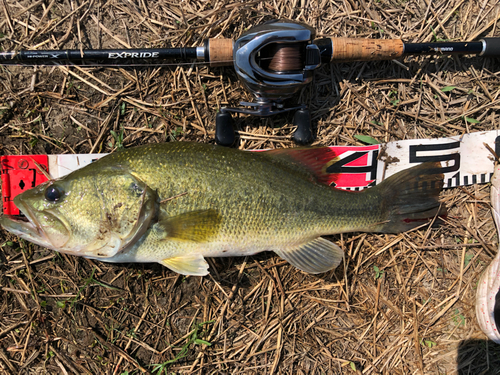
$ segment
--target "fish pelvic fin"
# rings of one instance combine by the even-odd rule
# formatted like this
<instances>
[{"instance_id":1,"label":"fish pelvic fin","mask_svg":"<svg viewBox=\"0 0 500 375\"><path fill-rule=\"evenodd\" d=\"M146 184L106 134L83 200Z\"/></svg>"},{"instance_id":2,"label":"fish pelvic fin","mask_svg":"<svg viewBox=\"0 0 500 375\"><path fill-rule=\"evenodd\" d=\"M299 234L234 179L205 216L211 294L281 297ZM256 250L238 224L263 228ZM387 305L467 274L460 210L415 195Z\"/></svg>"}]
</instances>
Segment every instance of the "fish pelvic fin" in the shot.
<instances>
[{"instance_id":1,"label":"fish pelvic fin","mask_svg":"<svg viewBox=\"0 0 500 375\"><path fill-rule=\"evenodd\" d=\"M274 252L297 268L307 273L316 274L323 273L336 268L339 265L343 258L343 251L339 246L323 238L319 237L299 246L279 249L274 249Z\"/></svg>"},{"instance_id":2,"label":"fish pelvic fin","mask_svg":"<svg viewBox=\"0 0 500 375\"><path fill-rule=\"evenodd\" d=\"M186 241L200 242L204 242L214 237L218 234L222 218L218 211L213 209L208 209L206 210L200 210L183 213L175 216L162 219L154 225L154 228L157 233L157 235L166 239L174 239Z\"/></svg>"},{"instance_id":3,"label":"fish pelvic fin","mask_svg":"<svg viewBox=\"0 0 500 375\"><path fill-rule=\"evenodd\" d=\"M193 254L191 255L187 255L168 258L160 261L159 263L173 271L183 275L201 276L205 276L209 273L208 269L209 265L201 254Z\"/></svg>"},{"instance_id":4,"label":"fish pelvic fin","mask_svg":"<svg viewBox=\"0 0 500 375\"><path fill-rule=\"evenodd\" d=\"M375 228L371 228L371 230L383 233L399 233L412 229L432 220L437 216L442 216L446 215L446 208L439 203L439 195L443 187L443 182L444 176L441 170L441 164L438 162L428 162L399 172L385 180L380 184L373 188L373 193L378 194L383 203L383 210L387 213L386 219L379 223L375 224Z\"/></svg>"}]
</instances>

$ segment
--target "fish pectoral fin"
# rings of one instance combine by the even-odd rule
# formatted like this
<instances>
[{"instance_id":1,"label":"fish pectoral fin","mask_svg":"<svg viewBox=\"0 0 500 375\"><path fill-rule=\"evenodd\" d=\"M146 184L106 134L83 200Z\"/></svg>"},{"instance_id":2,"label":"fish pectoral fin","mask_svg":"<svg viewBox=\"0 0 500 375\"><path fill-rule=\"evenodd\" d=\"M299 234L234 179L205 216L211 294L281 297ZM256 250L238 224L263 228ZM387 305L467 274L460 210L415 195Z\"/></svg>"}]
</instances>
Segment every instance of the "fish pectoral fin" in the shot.
<instances>
[{"instance_id":1,"label":"fish pectoral fin","mask_svg":"<svg viewBox=\"0 0 500 375\"><path fill-rule=\"evenodd\" d=\"M173 239L197 242L204 242L218 234L222 219L218 211L213 209L209 209L205 210L200 210L183 213L173 217L166 218L161 220L155 225L155 229L159 232L162 230L164 239Z\"/></svg>"},{"instance_id":2,"label":"fish pectoral fin","mask_svg":"<svg viewBox=\"0 0 500 375\"><path fill-rule=\"evenodd\" d=\"M168 258L161 261L159 263L170 269L175 272L185 275L200 276L204 276L209 273L208 269L209 265L201 254L194 254L192 255L187 255Z\"/></svg>"},{"instance_id":3,"label":"fish pectoral fin","mask_svg":"<svg viewBox=\"0 0 500 375\"><path fill-rule=\"evenodd\" d=\"M281 257L297 268L305 272L315 274L323 273L336 268L339 265L343 258L343 252L339 246L323 238L319 237L297 247L278 249L273 250Z\"/></svg>"}]
</instances>

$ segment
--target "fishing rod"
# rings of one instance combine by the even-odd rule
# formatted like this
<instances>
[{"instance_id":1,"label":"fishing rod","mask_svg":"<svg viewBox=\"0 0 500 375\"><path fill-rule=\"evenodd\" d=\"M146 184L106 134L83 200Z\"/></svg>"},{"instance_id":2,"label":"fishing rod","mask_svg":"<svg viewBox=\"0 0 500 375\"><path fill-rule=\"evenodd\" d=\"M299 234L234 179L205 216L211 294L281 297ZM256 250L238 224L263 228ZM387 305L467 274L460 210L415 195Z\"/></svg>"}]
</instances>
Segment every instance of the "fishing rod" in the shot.
<instances>
[{"instance_id":1,"label":"fishing rod","mask_svg":"<svg viewBox=\"0 0 500 375\"><path fill-rule=\"evenodd\" d=\"M222 107L216 116L216 126L215 139L218 144L229 146L233 144L235 139L231 113L239 113L264 117L295 111L293 123L298 127L292 136L295 142L301 144L311 143L313 139L310 112L305 103L286 108L284 103L312 80L314 70L326 63L386 60L391 60L410 55L455 55L468 54L486 57L500 57L500 38L484 38L478 41L461 42L408 43L395 39L325 38L316 38L315 30L305 24L288 20L274 20L250 29L235 41L228 39L208 39L201 47L130 49L73 50L26 50L11 52L0 52L0 65L17 64L42 65L50 64L57 65L83 64L94 60L94 65L133 64L150 64L159 63L165 60L198 60L213 66L233 66L241 83L255 96L255 102L241 102L239 107Z\"/></svg>"}]
</instances>

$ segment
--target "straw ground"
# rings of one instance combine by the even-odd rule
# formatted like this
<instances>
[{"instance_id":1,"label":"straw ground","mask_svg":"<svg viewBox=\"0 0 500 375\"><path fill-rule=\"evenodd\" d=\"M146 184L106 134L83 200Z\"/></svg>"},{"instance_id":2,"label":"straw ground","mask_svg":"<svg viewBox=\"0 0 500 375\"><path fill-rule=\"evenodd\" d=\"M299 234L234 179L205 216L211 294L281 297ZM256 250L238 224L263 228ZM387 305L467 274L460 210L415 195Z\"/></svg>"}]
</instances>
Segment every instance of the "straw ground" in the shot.
<instances>
[{"instance_id":1,"label":"straw ground","mask_svg":"<svg viewBox=\"0 0 500 375\"><path fill-rule=\"evenodd\" d=\"M246 258L209 259L211 274L204 278L180 276L156 264L109 264L56 254L0 231L0 373L128 374L153 373L214 374L489 374L500 373L500 347L486 340L475 321L474 300L477 279L499 248L489 204L488 184L445 190L441 198L450 211L446 222L436 228L425 227L399 235L349 234L330 238L345 250L345 262L338 270L319 276L306 275L270 253ZM197 46L210 37L236 38L250 27L275 18L297 19L315 28L319 36L345 36L361 38L398 38L416 42L444 40L463 41L497 35L500 10L497 0L401 0L236 1L94 0L1 0L0 5L0 42L1 50ZM191 141L213 143L215 113L220 106L252 100L230 68L210 68L200 63L162 66L68 67L0 67L0 150L1 154L111 152L118 148L153 142ZM381 142L405 139L443 137L499 128L500 83L498 59L436 56L379 62L326 65L317 72L313 83L295 98L311 106L317 145L357 145L356 135L367 135ZM291 117L260 119L243 116L235 119L240 149L293 147Z\"/></svg>"}]
</instances>

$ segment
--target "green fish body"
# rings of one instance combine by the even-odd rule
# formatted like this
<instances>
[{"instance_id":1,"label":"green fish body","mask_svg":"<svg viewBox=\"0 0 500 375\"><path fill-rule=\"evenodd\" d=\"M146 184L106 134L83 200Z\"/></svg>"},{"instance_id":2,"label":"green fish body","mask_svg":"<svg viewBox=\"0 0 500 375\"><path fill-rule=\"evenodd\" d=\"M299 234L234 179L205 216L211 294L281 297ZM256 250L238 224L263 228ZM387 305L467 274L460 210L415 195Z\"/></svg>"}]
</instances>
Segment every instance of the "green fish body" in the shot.
<instances>
[{"instance_id":1,"label":"green fish body","mask_svg":"<svg viewBox=\"0 0 500 375\"><path fill-rule=\"evenodd\" d=\"M15 203L29 221L3 216L0 221L3 227L25 239L60 252L113 262L158 262L175 271L187 275L206 275L208 271L207 257L252 255L267 250L272 250L298 268L309 273L322 273L334 268L341 262L343 254L341 248L320 236L356 231L395 233L410 229L422 224L422 220L432 219L439 211L438 197L443 177L436 165L424 164L396 174L377 186L360 192L351 192L335 189L324 183L326 165L321 160L322 148L298 149L250 152L210 145L190 143L167 143L135 147L111 154L62 178L44 183L15 197Z\"/></svg>"}]
</instances>

